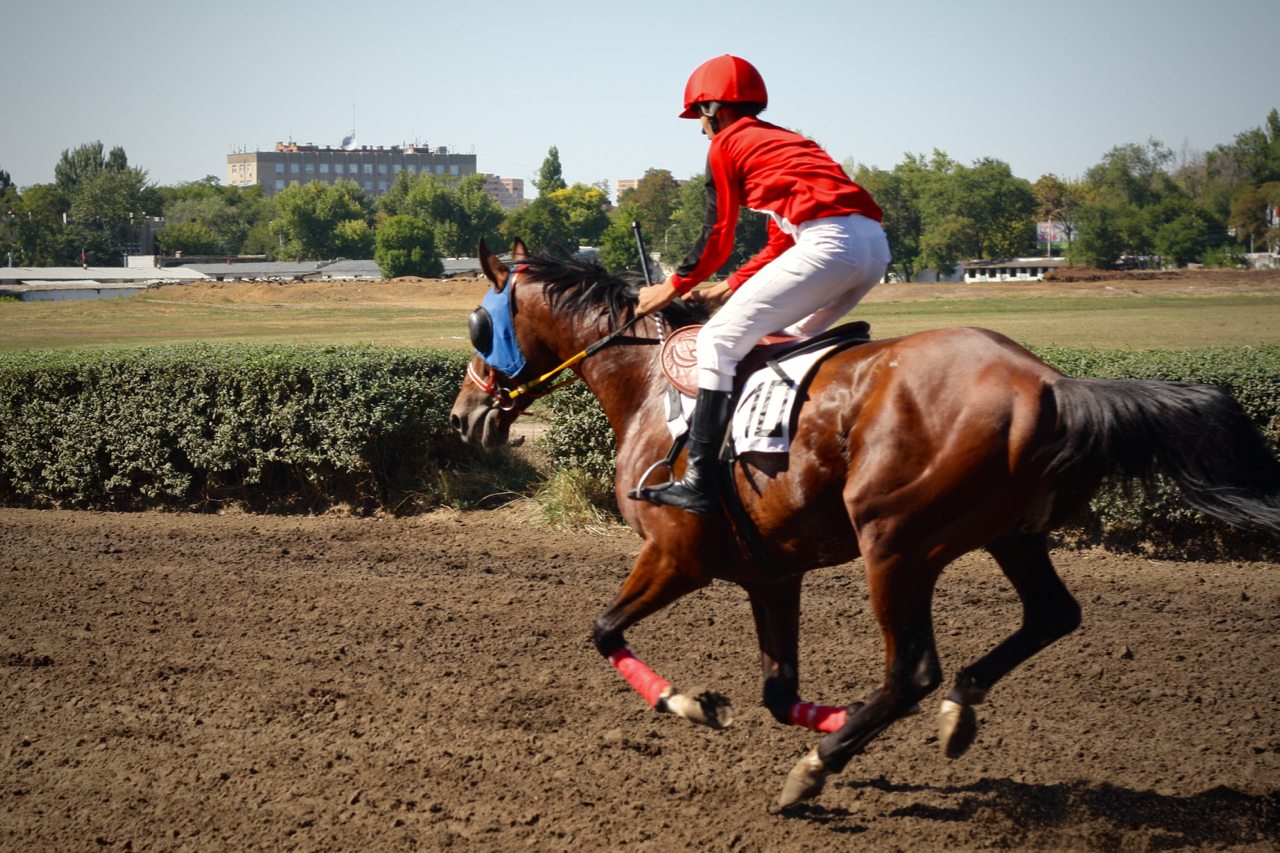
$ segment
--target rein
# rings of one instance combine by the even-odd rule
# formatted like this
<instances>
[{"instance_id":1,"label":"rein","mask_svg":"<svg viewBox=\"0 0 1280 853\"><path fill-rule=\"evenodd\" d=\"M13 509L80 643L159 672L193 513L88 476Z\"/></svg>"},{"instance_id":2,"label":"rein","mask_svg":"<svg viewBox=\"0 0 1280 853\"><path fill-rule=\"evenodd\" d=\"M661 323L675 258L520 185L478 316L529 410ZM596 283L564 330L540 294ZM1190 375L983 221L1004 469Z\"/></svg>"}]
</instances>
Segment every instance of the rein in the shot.
<instances>
[{"instance_id":1,"label":"rein","mask_svg":"<svg viewBox=\"0 0 1280 853\"><path fill-rule=\"evenodd\" d=\"M633 326L644 315L636 315L620 327L539 377L509 390L502 388L497 384L494 371L490 367L490 378L486 380L480 376L469 362L466 375L481 389L498 400L500 410L509 411L514 408L518 397L535 398L545 396L579 379L578 374L557 383L548 385L561 373L604 348ZM662 340L662 320L660 315L657 319L660 345ZM513 292L517 280L513 274L510 286Z\"/></svg>"},{"instance_id":2,"label":"rein","mask_svg":"<svg viewBox=\"0 0 1280 853\"><path fill-rule=\"evenodd\" d=\"M499 388L494 380L483 382L468 364L468 375L477 385L499 401L499 405L505 412L513 409L519 396L534 398L547 395L578 379L578 375L543 390L543 386L563 371L573 366L606 346L641 319L641 315L635 315L628 322L550 371L530 382L525 383L510 391ZM639 222L632 221L632 228L646 285L653 284ZM510 273L509 296L514 300L514 290L518 273L528 267L521 264ZM659 311L656 321L658 330L658 342L661 349L663 342L663 321ZM496 376L491 366L491 377Z\"/></svg>"}]
</instances>

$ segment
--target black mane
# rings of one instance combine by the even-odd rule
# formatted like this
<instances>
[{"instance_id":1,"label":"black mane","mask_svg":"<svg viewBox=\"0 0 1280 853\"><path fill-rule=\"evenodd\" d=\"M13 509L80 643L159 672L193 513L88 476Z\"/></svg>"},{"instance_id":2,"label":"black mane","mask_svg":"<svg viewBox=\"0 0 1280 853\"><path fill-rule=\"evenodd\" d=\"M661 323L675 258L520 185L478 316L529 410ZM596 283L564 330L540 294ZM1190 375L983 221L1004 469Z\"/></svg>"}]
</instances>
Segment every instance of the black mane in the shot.
<instances>
[{"instance_id":1,"label":"black mane","mask_svg":"<svg viewBox=\"0 0 1280 853\"><path fill-rule=\"evenodd\" d=\"M607 312L612 327L616 328L633 316L643 279L639 274L629 273L619 276L612 275L595 259L560 256L544 250L524 261L533 277L544 284L549 303L555 312L565 314L574 319L593 319L601 312ZM677 300L660 313L669 326L676 328L706 321L710 313L705 307Z\"/></svg>"}]
</instances>

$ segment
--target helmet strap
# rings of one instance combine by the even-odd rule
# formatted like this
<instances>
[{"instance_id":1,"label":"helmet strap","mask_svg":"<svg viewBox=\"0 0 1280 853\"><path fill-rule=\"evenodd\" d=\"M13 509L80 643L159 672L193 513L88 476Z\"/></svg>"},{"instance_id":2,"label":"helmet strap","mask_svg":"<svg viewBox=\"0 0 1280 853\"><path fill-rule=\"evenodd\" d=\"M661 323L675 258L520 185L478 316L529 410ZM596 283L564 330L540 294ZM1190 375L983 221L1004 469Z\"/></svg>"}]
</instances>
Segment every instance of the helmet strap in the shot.
<instances>
[{"instance_id":1,"label":"helmet strap","mask_svg":"<svg viewBox=\"0 0 1280 853\"><path fill-rule=\"evenodd\" d=\"M719 123L716 115L721 106L721 102L717 101L711 101L709 102L701 102L698 106L701 115L707 118L713 132L718 134L720 131Z\"/></svg>"}]
</instances>

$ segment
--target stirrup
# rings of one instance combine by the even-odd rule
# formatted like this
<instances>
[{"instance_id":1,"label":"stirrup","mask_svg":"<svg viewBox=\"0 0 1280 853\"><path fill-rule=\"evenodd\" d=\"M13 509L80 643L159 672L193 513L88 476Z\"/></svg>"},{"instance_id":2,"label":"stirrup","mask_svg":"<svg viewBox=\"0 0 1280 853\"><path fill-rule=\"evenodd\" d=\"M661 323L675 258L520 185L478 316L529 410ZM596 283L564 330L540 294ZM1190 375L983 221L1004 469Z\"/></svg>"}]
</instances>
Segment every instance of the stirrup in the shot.
<instances>
[{"instance_id":1,"label":"stirrup","mask_svg":"<svg viewBox=\"0 0 1280 853\"><path fill-rule=\"evenodd\" d=\"M635 500L648 500L642 495L646 491L661 491L676 484L674 476L674 463L687 442L688 436L687 432L675 438L665 457L654 463L645 470L636 486L627 492L628 498ZM645 484L654 471L665 467L668 472L668 478L666 482L657 484L652 487L646 487Z\"/></svg>"},{"instance_id":2,"label":"stirrup","mask_svg":"<svg viewBox=\"0 0 1280 853\"><path fill-rule=\"evenodd\" d=\"M667 483L660 488L653 489L640 487L629 493L629 497L656 505L673 507L703 517L711 515L716 511L719 496L715 493L696 491L691 487L681 482ZM680 491L688 491L683 497L678 496ZM670 493L674 493L676 497L666 497Z\"/></svg>"},{"instance_id":3,"label":"stirrup","mask_svg":"<svg viewBox=\"0 0 1280 853\"><path fill-rule=\"evenodd\" d=\"M626 493L628 498L636 500L648 500L643 493L648 492L658 492L663 491L675 485L673 462L667 458L663 458L652 464L642 475L637 485ZM668 475L666 482L656 484L652 486L644 486L652 474L658 468L666 468Z\"/></svg>"}]
</instances>

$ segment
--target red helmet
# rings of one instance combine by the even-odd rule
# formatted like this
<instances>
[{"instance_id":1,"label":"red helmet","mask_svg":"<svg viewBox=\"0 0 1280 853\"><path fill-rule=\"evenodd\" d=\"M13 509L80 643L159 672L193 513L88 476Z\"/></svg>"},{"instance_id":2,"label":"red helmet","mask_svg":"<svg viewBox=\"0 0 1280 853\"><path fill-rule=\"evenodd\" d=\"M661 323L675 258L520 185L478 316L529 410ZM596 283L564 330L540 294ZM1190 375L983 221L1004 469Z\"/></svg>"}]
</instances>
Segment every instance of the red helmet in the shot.
<instances>
[{"instance_id":1,"label":"red helmet","mask_svg":"<svg viewBox=\"0 0 1280 853\"><path fill-rule=\"evenodd\" d=\"M700 113L692 105L701 102L754 102L766 106L768 100L767 91L762 77L752 64L741 58L726 54L706 61L693 72L686 85L684 95L684 111L680 114L680 118L698 118Z\"/></svg>"}]
</instances>

